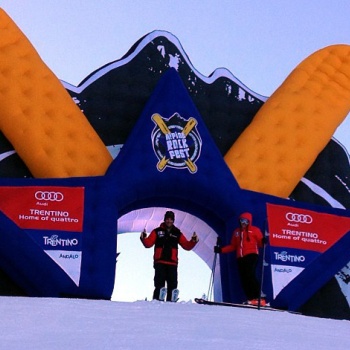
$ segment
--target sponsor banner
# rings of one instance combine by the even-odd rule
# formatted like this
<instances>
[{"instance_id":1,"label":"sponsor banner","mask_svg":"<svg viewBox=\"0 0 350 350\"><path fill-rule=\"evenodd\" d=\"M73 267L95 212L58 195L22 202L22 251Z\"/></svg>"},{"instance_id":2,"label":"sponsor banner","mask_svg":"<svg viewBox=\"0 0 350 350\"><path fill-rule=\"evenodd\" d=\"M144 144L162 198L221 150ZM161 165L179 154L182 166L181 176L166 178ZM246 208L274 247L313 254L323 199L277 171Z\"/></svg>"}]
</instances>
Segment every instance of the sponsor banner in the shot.
<instances>
[{"instance_id":1,"label":"sponsor banner","mask_svg":"<svg viewBox=\"0 0 350 350\"><path fill-rule=\"evenodd\" d=\"M273 284L273 292L274 298L316 258L327 250L347 233L350 231L350 218L298 208L290 206L283 206L267 203L267 209L269 236L272 280Z\"/></svg>"},{"instance_id":2,"label":"sponsor banner","mask_svg":"<svg viewBox=\"0 0 350 350\"><path fill-rule=\"evenodd\" d=\"M61 267L65 272L74 282L78 286L79 286L81 266L82 251L70 251L52 250L48 250L44 252Z\"/></svg>"},{"instance_id":3,"label":"sponsor banner","mask_svg":"<svg viewBox=\"0 0 350 350\"><path fill-rule=\"evenodd\" d=\"M60 232L54 233L50 232L49 234L43 234L40 239L36 231L34 236L33 234L33 239L45 250L82 250L82 236L80 235L69 233L64 233Z\"/></svg>"},{"instance_id":4,"label":"sponsor banner","mask_svg":"<svg viewBox=\"0 0 350 350\"><path fill-rule=\"evenodd\" d=\"M24 229L54 230L59 231L82 232L84 209L84 187L39 186L31 186L23 187L7 186L5 187L0 187L0 210L20 227Z\"/></svg>"},{"instance_id":5,"label":"sponsor banner","mask_svg":"<svg viewBox=\"0 0 350 350\"><path fill-rule=\"evenodd\" d=\"M300 267L304 267L316 258L320 253L315 252L311 251L301 251L297 249L293 249L286 247L272 247L271 258L271 264L282 265L291 265Z\"/></svg>"},{"instance_id":6,"label":"sponsor banner","mask_svg":"<svg viewBox=\"0 0 350 350\"><path fill-rule=\"evenodd\" d=\"M329 249L332 245L345 235L350 229L350 218L298 208L287 206L276 205L267 203L267 208L269 232L270 233L269 240L271 246L293 248L297 249L314 251L322 253Z\"/></svg>"},{"instance_id":7,"label":"sponsor banner","mask_svg":"<svg viewBox=\"0 0 350 350\"><path fill-rule=\"evenodd\" d=\"M303 268L290 265L283 265L285 266L271 264L272 277L273 289L273 297L274 299L285 286L286 286L305 269Z\"/></svg>"},{"instance_id":8,"label":"sponsor banner","mask_svg":"<svg viewBox=\"0 0 350 350\"><path fill-rule=\"evenodd\" d=\"M303 251L286 247L271 247L271 271L273 290L273 297L275 298L282 289L290 283L293 279L299 275L310 262L321 254L317 252L307 251Z\"/></svg>"}]
</instances>

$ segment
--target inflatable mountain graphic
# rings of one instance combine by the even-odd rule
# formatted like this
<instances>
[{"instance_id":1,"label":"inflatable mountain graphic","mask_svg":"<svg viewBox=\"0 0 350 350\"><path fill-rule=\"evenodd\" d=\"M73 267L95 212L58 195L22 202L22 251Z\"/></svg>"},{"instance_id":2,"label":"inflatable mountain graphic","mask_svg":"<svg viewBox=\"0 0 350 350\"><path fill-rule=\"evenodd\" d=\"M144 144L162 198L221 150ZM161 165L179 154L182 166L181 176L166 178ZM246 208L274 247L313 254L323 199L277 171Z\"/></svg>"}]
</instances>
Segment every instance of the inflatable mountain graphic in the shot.
<instances>
[{"instance_id":1,"label":"inflatable mountain graphic","mask_svg":"<svg viewBox=\"0 0 350 350\"><path fill-rule=\"evenodd\" d=\"M177 39L169 33L156 31L138 41L123 58L102 67L91 74L77 87L65 84L68 91L87 117L106 145L124 144L126 138L139 117L143 108L153 91L162 74L171 67L176 69L196 106L201 114L213 138L222 154L226 153L236 139L250 122L266 98L251 91L241 83L226 69L217 70L209 77L201 76L195 69Z\"/></svg>"},{"instance_id":2,"label":"inflatable mountain graphic","mask_svg":"<svg viewBox=\"0 0 350 350\"><path fill-rule=\"evenodd\" d=\"M93 72L76 87L69 84L64 83L65 87L79 106L107 146L123 144L131 131L148 99L162 74L171 66L176 69L201 115L215 142L220 151L224 155L253 118L267 98L252 91L236 78L229 70L221 68L216 70L208 77L201 75L192 64L177 38L169 32L161 31L155 31L138 40L121 59L110 63ZM332 139L304 177L317 186L311 186L308 181L301 182L292 194L290 198L307 202L341 208L350 208L349 186L349 164L347 152L337 140ZM332 162L333 166L329 167Z\"/></svg>"},{"instance_id":3,"label":"inflatable mountain graphic","mask_svg":"<svg viewBox=\"0 0 350 350\"><path fill-rule=\"evenodd\" d=\"M204 122L221 155L224 156L228 150L252 120L267 98L254 92L233 76L229 70L222 68L216 70L208 77L202 75L194 67L178 39L169 32L155 31L138 40L123 57L100 68L89 74L77 87L63 81L64 86L96 131L107 147L118 149L124 144L131 133L154 90L164 73L171 68L175 68ZM349 181L350 177L348 153L337 140L332 139L321 153L290 196L292 200L339 208L350 208ZM16 153L10 142L0 132L0 178L15 178L32 177L31 173ZM339 275L339 283L346 289L349 284L349 269L347 265ZM327 298L334 299L331 295L339 292L339 287L334 278L327 286Z\"/></svg>"},{"instance_id":4,"label":"inflatable mountain graphic","mask_svg":"<svg viewBox=\"0 0 350 350\"><path fill-rule=\"evenodd\" d=\"M205 123L220 152L223 156L254 117L267 98L252 91L235 77L229 70L223 68L217 69L208 77L202 75L194 67L178 39L167 31L153 31L137 41L122 58L107 64L91 73L77 87L63 81L64 86L107 146L120 146L124 144L163 73L171 67L176 69ZM349 184L350 172L347 152L337 140L332 139L320 155L291 195L291 199L340 208L350 208ZM15 152L11 144L0 133L0 177L31 177L30 172Z\"/></svg>"}]
</instances>

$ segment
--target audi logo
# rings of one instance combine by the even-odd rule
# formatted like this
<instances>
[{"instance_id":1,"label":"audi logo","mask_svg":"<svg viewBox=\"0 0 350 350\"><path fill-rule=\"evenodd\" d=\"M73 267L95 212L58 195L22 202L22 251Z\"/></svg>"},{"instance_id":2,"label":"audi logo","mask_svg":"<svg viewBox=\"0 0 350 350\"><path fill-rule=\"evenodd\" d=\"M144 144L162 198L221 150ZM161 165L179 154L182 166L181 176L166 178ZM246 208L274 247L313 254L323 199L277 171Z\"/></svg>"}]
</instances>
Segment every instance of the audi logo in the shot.
<instances>
[{"instance_id":1,"label":"audi logo","mask_svg":"<svg viewBox=\"0 0 350 350\"><path fill-rule=\"evenodd\" d=\"M311 224L313 220L311 216L306 214L301 214L288 212L285 217L290 222L300 223Z\"/></svg>"},{"instance_id":2,"label":"audi logo","mask_svg":"<svg viewBox=\"0 0 350 350\"><path fill-rule=\"evenodd\" d=\"M64 198L63 194L60 192L39 191L38 191L35 193L35 197L37 200L50 201L55 201L59 202L63 200Z\"/></svg>"}]
</instances>

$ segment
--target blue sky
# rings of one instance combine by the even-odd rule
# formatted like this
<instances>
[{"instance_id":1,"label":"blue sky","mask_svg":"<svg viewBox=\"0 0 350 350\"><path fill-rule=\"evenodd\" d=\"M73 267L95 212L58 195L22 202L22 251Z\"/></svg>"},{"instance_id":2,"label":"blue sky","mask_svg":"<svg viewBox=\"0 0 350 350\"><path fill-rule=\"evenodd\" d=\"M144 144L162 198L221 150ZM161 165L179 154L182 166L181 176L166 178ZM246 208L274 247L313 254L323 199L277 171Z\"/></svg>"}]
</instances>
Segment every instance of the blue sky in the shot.
<instances>
[{"instance_id":1,"label":"blue sky","mask_svg":"<svg viewBox=\"0 0 350 350\"><path fill-rule=\"evenodd\" d=\"M313 52L323 47L333 44L350 42L350 7L348 1L344 0L333 1L329 0L307 1L302 0L286 1L281 0L257 1L246 0L210 1L124 1L62 0L58 1L48 0L3 0L0 5L14 20L30 40L46 63L59 78L76 85L93 70L124 55L133 43L146 34L156 29L166 30L177 36L195 67L204 75L209 75L216 67L226 67L239 79L254 91L265 96L271 95L296 65Z\"/></svg>"},{"instance_id":2,"label":"blue sky","mask_svg":"<svg viewBox=\"0 0 350 350\"><path fill-rule=\"evenodd\" d=\"M197 1L186 0L174 1L152 1L62 0L58 1L48 0L2 0L0 5L16 23L32 43L44 61L56 75L60 79L76 86L93 71L107 63L121 58L137 40L149 32L158 29L169 31L178 38L194 66L202 75L210 75L216 68L223 67L228 69L242 82L253 91L265 96L270 96L298 64L310 54L328 45L345 43L350 45L350 6L347 0L290 1L276 0L261 1L257 0ZM350 123L347 119L334 135L350 150L349 134ZM183 267L200 270L200 264L186 252L184 258L190 261L180 261ZM208 269L203 268L202 283L196 293L206 292L209 281ZM151 251L134 252L145 256L145 264L151 266ZM138 285L143 284L152 289L152 270L143 283L138 279ZM129 249L139 242L135 235L130 238ZM135 270L140 270L140 266L135 266ZM186 274L186 269L179 274ZM144 294L151 295L148 290Z\"/></svg>"}]
</instances>

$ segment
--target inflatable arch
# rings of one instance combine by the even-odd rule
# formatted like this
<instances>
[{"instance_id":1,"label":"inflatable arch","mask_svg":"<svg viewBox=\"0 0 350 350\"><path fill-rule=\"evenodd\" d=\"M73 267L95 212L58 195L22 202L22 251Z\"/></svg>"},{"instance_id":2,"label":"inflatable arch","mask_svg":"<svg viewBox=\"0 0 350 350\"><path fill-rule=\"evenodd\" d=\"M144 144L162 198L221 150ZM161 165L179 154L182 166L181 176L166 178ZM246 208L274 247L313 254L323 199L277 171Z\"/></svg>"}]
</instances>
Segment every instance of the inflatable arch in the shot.
<instances>
[{"instance_id":1,"label":"inflatable arch","mask_svg":"<svg viewBox=\"0 0 350 350\"><path fill-rule=\"evenodd\" d=\"M6 66L5 71L18 86L18 90L11 90L2 100L0 128L34 178L0 178L1 203L0 254L0 267L27 296L67 296L109 299L113 289L116 253L116 231L129 230L127 219L138 209L142 215L149 207L170 208L192 215L177 224L187 232L192 232L195 224L201 241L196 251L211 267L212 249L217 235L228 241L241 211L252 211L255 224L271 234L266 256L270 269L265 269L263 289L272 305L297 311L350 260L350 211L285 199L290 194L321 152L328 144L335 128L347 114L349 107L347 92L349 82L348 45L326 48L300 65L262 108L265 99L227 78L214 77L208 86L194 78L187 87L178 66L161 70L148 88L150 92L134 112L137 116L126 137L119 155L112 161L104 146L113 149L117 143L110 142L113 132L100 133L101 121L88 123L73 101L82 109L82 94L90 94L100 81L109 71L107 66L86 79L81 88L73 89L65 85L73 100L56 81L54 76L41 61L27 40L2 10L0 24L5 34L0 40L0 54L6 56L9 52L21 76L11 72L12 67ZM249 117L237 123L240 127L235 136L224 138L218 128L231 130L220 119L208 120L196 106L201 105L200 92L222 83L230 102L247 108ZM228 301L242 301L243 295L238 283L234 257L224 256L220 258L222 298ZM282 111L288 111L288 120L296 120L292 130L299 141L297 148L280 145L286 138ZM305 141L304 119L310 113L314 136L306 152L302 146ZM276 192L271 179L262 178L271 164L278 164L276 183L289 183ZM333 104L334 120L320 126L316 121L324 122L326 106L318 102L326 97ZM308 220L297 225L289 220L290 214L311 218L313 227ZM265 128L278 137L275 144L268 143L261 132ZM254 161L258 165L257 178L245 177ZM38 108L31 112L28 96L39 96ZM28 153L23 145L22 134L34 140ZM136 44L129 63L143 53ZM301 165L291 178L287 170L293 165ZM133 225L135 230L141 231L145 224L144 219ZM19 54L12 38L19 42L26 55ZM33 74L36 78L35 90L30 89ZM281 161L286 152L290 151L286 162ZM257 162L270 154L275 157ZM18 118L14 128L9 121ZM315 70L320 56L323 63ZM83 109L89 120L89 108ZM315 116L316 109L323 118ZM255 188L256 183L267 186ZM19 107L12 102L17 98ZM230 149L224 160L222 155Z\"/></svg>"}]
</instances>

